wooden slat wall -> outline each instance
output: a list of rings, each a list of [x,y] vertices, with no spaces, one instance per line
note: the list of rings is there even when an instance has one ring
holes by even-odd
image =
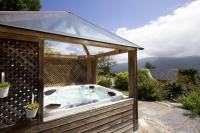
[[[104,104],[106,105],[101,105],[98,107],[93,108],[73,114],[68,115],[59,119],[54,120],[46,122],[42,124],[35,126],[23,128],[18,130],[18,132],[23,133],[38,133],[36,132],[45,133],[65,133],[63,132],[70,133],[97,133],[95,132],[108,133],[114,132],[118,133],[127,132],[133,131],[133,99],[129,98],[131,99],[126,99],[115,102],[109,103]]]

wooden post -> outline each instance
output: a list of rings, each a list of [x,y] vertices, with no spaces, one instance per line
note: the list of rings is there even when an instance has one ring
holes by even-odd
[[[98,60],[96,59],[93,60],[93,66],[92,64],[93,70],[93,84],[97,84],[98,68]]]
[[[97,59],[90,59],[92,60],[87,60],[87,83],[94,84],[96,84],[97,80]]]
[[[87,83],[91,83],[92,72],[91,69],[92,71],[91,64],[91,60],[86,60],[87,64]]]
[[[43,79],[44,63],[44,40],[40,40],[39,43],[39,50],[38,57],[39,55],[39,60],[38,64],[39,62],[39,66],[38,70],[39,68],[39,72],[38,76],[39,74],[38,83],[38,101],[40,106],[38,112],[38,123],[42,123],[43,121],[43,96],[44,86]]]
[[[133,50],[128,52],[128,69],[129,85],[129,96],[130,98],[134,98],[133,111],[133,129],[134,131],[138,129],[138,108],[137,93],[137,49]]]

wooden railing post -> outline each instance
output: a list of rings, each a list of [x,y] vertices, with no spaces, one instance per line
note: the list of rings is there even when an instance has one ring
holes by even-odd
[[[129,96],[130,98],[134,98],[133,111],[133,129],[134,131],[138,129],[138,106],[137,91],[137,49],[133,50],[128,52],[128,75],[129,81],[128,79],[129,87]]]

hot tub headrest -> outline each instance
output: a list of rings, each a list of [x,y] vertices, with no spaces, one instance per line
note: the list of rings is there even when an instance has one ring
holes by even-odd
[[[89,89],[94,89],[96,87],[94,86],[89,86]]]
[[[60,107],[62,105],[60,104],[55,104],[51,103],[53,104],[49,104],[45,106],[45,109],[56,109]]]
[[[116,93],[109,91],[108,94],[110,96],[116,96]]]
[[[52,93],[56,92],[56,89],[50,89],[52,90],[48,90],[44,92],[44,95],[48,96],[54,94]]]

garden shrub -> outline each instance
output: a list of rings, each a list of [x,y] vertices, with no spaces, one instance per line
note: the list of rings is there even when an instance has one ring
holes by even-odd
[[[164,96],[164,92],[157,81],[153,79],[149,76],[148,71],[147,69],[142,69],[138,70],[137,84],[138,92],[138,99],[141,100],[153,101],[156,100],[163,100]],[[121,73],[117,73],[116,76],[115,85],[117,89],[123,91],[127,91],[128,89],[128,73],[126,72],[119,72]]]
[[[179,83],[175,81],[170,81],[172,82],[169,82],[165,84],[164,84],[163,88],[165,92],[165,99],[174,101],[178,101],[177,100],[180,96],[184,94],[184,90],[181,85],[180,83],[179,85]]]
[[[138,71],[137,85],[138,91],[138,99],[141,100],[153,101],[158,100],[163,100],[164,94],[164,93],[158,82],[149,76],[149,71],[146,69],[141,69],[139,70]]]
[[[185,108],[190,110],[196,113],[200,114],[200,93],[194,92],[192,92],[186,96],[183,96],[180,101],[183,105],[184,107]]]
[[[195,91],[196,92],[200,92],[200,82],[198,76],[198,71],[194,69],[179,69],[178,72],[177,83],[178,81],[179,85],[180,83],[185,93],[186,94],[190,94],[190,93]]]
[[[178,72],[178,80],[180,80],[180,82],[191,83],[189,82],[196,84],[197,82],[198,76],[197,78],[198,74],[197,76],[198,72],[198,71],[194,69],[190,68],[192,69],[179,69]]]
[[[163,98],[162,96],[163,94],[161,90],[156,83],[151,81],[147,81],[146,83],[138,83],[138,99],[140,100],[153,101],[158,100],[162,100]]]
[[[99,76],[98,83],[100,85],[106,87],[111,87],[112,84],[111,77],[107,75],[103,76]]]
[[[119,72],[121,73],[117,73],[115,79],[115,86],[118,90],[127,91],[128,89],[128,73],[126,72]]]

